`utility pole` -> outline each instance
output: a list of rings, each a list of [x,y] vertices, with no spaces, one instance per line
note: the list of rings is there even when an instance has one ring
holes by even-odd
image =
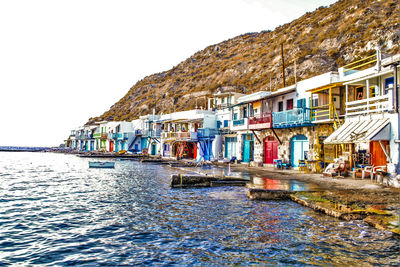
[[[282,64],[283,80],[283,87],[286,87],[285,78],[285,66],[284,59],[283,46],[283,42],[281,45],[281,52]]]

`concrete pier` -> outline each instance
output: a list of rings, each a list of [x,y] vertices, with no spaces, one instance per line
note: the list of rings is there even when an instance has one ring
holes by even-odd
[[[203,187],[224,186],[245,186],[248,180],[239,177],[223,176],[215,176],[197,175],[178,174],[174,175],[171,175],[171,188],[198,187]]]

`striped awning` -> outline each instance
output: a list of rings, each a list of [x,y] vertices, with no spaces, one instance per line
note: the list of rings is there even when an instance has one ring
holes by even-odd
[[[347,121],[335,131],[327,138],[324,140],[324,144],[334,144],[355,143],[370,142],[368,141],[390,140],[390,119],[368,119],[370,120],[365,120]]]

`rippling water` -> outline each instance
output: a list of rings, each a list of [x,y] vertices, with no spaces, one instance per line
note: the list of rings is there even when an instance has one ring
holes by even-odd
[[[128,161],[116,161],[116,169],[88,169],[88,160],[71,155],[36,153],[11,153],[1,152],[0,160],[0,265],[163,265],[246,265],[250,264],[297,265],[352,265],[399,264],[400,240],[387,233],[369,227],[359,221],[345,222],[319,214],[290,201],[256,202],[247,200],[245,188],[229,187],[194,189],[170,189],[169,184],[169,175],[177,172],[169,167]]]

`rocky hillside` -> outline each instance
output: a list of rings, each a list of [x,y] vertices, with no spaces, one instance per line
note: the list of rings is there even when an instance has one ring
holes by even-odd
[[[211,96],[220,86],[234,86],[239,92],[249,93],[261,90],[269,90],[272,83],[272,91],[283,86],[281,51],[281,43],[284,50],[286,85],[294,84],[294,62],[296,62],[297,81],[311,76],[335,69],[358,58],[374,52],[375,47],[379,46],[383,53],[398,53],[400,37],[400,1],[396,0],[341,0],[328,7],[321,7],[287,24],[278,27],[273,31],[265,31],[258,33],[248,33],[206,48],[182,62],[172,69],[164,72],[151,75],[139,81],[128,91],[126,95],[101,116],[89,119],[89,123],[94,121],[105,120],[131,120],[145,114],[152,113],[153,108],[158,113],[192,109],[197,105],[205,106],[206,98]]]

